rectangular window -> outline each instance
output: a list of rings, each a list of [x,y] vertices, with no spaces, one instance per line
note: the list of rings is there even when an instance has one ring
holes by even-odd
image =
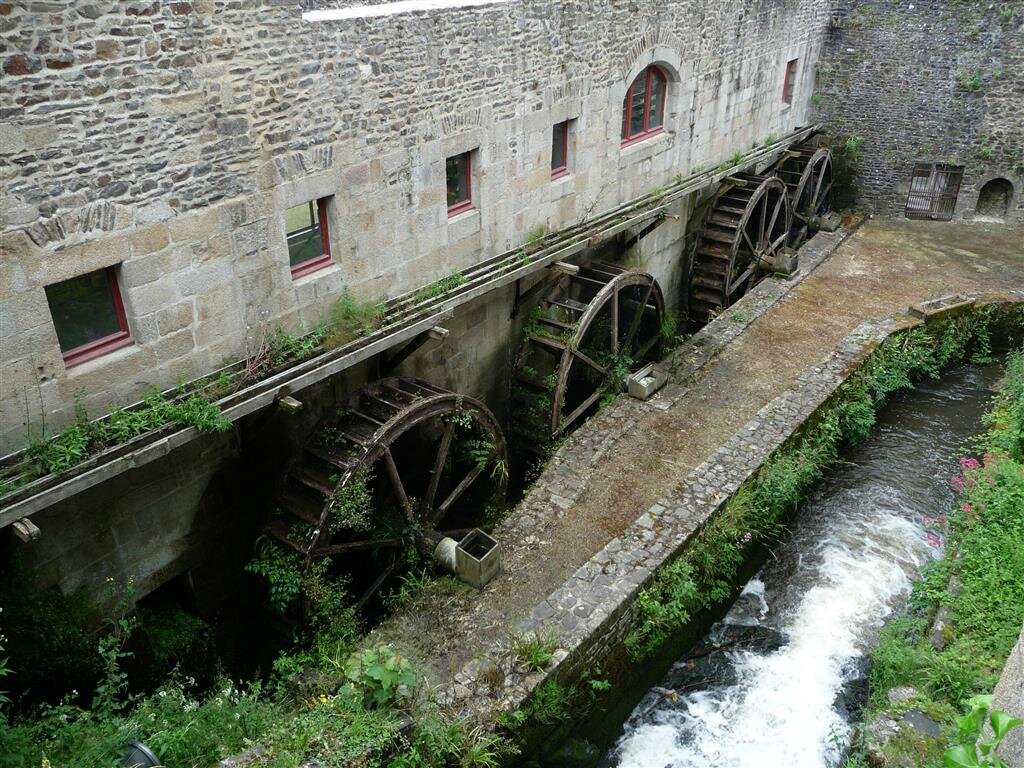
[[[795,86],[798,64],[798,59],[793,59],[788,62],[786,67],[782,97],[783,102],[791,105]]]
[[[569,120],[553,125],[552,136],[551,165],[551,178],[556,179],[569,174],[569,139],[570,131]]]
[[[452,216],[471,209],[473,205],[472,200],[472,181],[471,152],[466,152],[446,159],[446,178],[448,215]]]
[[[47,286],[45,292],[65,364],[70,367],[132,343],[114,266]]]
[[[296,278],[318,270],[331,263],[330,245],[326,211],[326,197],[289,208],[285,211],[285,226],[292,277]]]
[[[955,166],[941,163],[919,162],[914,168],[905,210],[906,217],[918,219],[952,220],[964,170],[964,166]]]

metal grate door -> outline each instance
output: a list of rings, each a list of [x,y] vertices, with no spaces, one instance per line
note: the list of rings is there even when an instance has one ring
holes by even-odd
[[[964,167],[938,163],[917,163],[914,169],[905,210],[906,217],[916,219],[948,220],[952,219],[959,190],[963,175]]]

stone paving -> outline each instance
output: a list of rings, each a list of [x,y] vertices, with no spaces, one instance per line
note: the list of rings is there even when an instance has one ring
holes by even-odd
[[[465,704],[515,706],[547,674],[568,675],[621,640],[631,619],[627,608],[637,589],[823,400],[871,347],[910,318],[870,322],[849,333],[863,318],[905,310],[908,304],[938,294],[948,282],[972,290],[1024,289],[1024,259],[1017,233],[941,231],[870,222],[809,277],[804,274],[825,259],[850,234],[844,231],[816,238],[801,255],[803,274],[789,281],[765,281],[739,305],[689,341],[666,361],[673,381],[647,404],[620,397],[567,439],[535,485],[496,533],[503,546],[504,574],[481,592],[438,584],[372,633],[369,642],[390,642],[416,662],[451,697]],[[557,663],[542,674],[526,675],[513,667],[508,649],[511,633],[543,627],[558,634]],[[674,434],[658,432],[667,423],[688,435],[685,444],[674,444]],[[694,425],[693,413],[714,415],[706,424]],[[614,495],[633,483],[629,499]],[[816,366],[834,347],[837,353]],[[767,359],[772,373],[760,372]]]

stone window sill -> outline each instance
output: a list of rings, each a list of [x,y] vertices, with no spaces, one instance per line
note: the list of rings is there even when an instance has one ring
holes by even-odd
[[[574,175],[570,173],[565,173],[554,179],[552,179],[550,189],[550,200],[558,200],[566,196],[575,192]]]
[[[668,132],[662,132],[650,138],[622,147],[620,153],[620,168],[642,161],[671,148],[674,142],[674,133]]]
[[[469,236],[479,232],[481,228],[481,220],[480,209],[475,207],[452,216],[447,220],[448,236],[449,243],[455,242]]]

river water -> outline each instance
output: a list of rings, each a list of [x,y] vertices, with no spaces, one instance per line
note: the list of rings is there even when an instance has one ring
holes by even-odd
[[[995,366],[956,368],[940,380],[894,398],[882,412],[872,436],[846,454],[802,506],[789,533],[749,583],[721,622],[640,701],[600,764],[604,768],[833,768],[841,764],[852,731],[847,704],[864,678],[866,652],[884,620],[907,599],[915,571],[942,546],[933,522],[948,510],[953,499],[948,480],[955,470],[959,446],[982,428],[980,420],[998,372]]]

